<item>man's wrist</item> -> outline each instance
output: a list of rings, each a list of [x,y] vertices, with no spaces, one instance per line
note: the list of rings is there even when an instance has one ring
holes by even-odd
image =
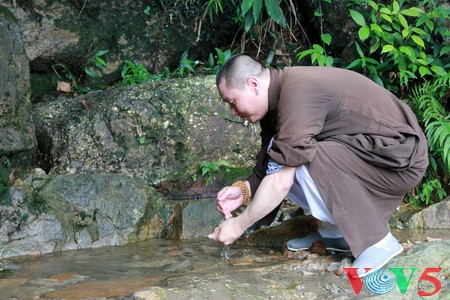
[[[236,181],[230,186],[236,186],[240,188],[243,196],[243,204],[247,206],[251,203],[250,202],[251,197],[249,185],[247,182],[241,181]]]

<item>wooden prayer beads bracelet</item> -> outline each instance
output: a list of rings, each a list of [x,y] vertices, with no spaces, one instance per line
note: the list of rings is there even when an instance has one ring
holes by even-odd
[[[251,199],[249,190],[247,186],[244,181],[237,181],[233,183],[232,186],[235,186],[240,187],[242,192],[243,196],[244,199],[242,204],[246,205],[247,207],[250,203],[250,199]]]

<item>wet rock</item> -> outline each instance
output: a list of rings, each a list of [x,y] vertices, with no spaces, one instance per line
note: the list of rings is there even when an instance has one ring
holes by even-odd
[[[165,292],[162,288],[158,287],[152,287],[152,288],[141,291],[140,291],[133,293],[132,298],[134,300],[156,300],[163,299],[167,296]]]
[[[2,6],[0,6],[0,35],[1,39],[0,48],[0,155],[17,153],[26,150],[33,149],[36,145],[35,131],[31,116],[29,65],[27,57],[24,50],[19,26],[16,23],[10,12]]]
[[[189,200],[189,204],[183,209],[182,214],[182,238],[205,237],[214,231],[214,228],[218,226],[223,217],[217,209],[217,199],[204,199],[206,200],[190,201]]]
[[[317,220],[311,216],[306,216],[302,215],[282,222],[278,225],[270,227],[265,227],[257,230],[248,236],[236,241],[237,245],[259,247],[269,247],[282,249],[287,241],[294,238],[297,238],[306,236],[317,230],[319,225]]]
[[[0,260],[0,272],[5,271],[16,270],[20,269],[20,266],[9,260]]]
[[[408,227],[419,228],[450,228],[450,198],[447,199],[424,209],[421,211],[411,216],[411,218],[407,222]]]

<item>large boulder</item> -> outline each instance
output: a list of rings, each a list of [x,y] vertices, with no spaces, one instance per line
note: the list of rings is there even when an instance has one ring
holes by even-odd
[[[19,28],[10,12],[0,5],[0,35],[1,39],[0,46],[0,156],[3,155],[13,154],[27,150],[33,149],[36,145],[36,140],[31,115],[30,88],[29,69],[28,59],[25,53]]]
[[[238,118],[232,117],[226,104],[220,101],[215,84],[214,76],[148,82],[141,85],[95,92],[73,98],[61,97],[52,102],[36,104],[34,108],[35,121],[40,152],[37,162],[39,167],[58,174],[103,173],[123,173],[133,177],[144,179],[151,185],[165,182],[190,179],[201,161],[215,161],[224,160],[231,164],[241,166],[251,166],[259,146],[259,137],[254,126],[244,127]]]
[[[408,227],[419,228],[450,228],[450,198],[447,199],[436,204],[430,206],[418,212],[411,216],[407,223]]]
[[[37,172],[21,183],[16,183],[10,190],[12,205],[6,206],[0,206],[0,258],[31,254],[41,254],[64,250],[90,248],[113,245],[122,245],[151,238],[166,237],[171,229],[168,221],[173,212],[172,208],[161,196],[157,191],[150,187],[142,180],[134,179],[122,174],[81,174],[48,176],[42,170]]]

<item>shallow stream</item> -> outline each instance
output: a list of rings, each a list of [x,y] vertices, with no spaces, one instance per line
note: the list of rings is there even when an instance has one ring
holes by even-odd
[[[177,241],[155,239],[129,245],[94,249],[68,251],[38,256],[28,256],[11,258],[6,261],[12,270],[0,272],[0,299],[116,299],[133,298],[133,292],[137,299],[291,299],[297,298],[314,299],[352,299],[352,291],[347,279],[313,266],[320,265],[323,257],[310,259],[308,268],[303,262],[301,268],[298,260],[285,259],[281,251],[268,249],[224,247],[205,238],[201,238]],[[403,243],[440,239],[450,239],[450,230],[394,230],[393,234]],[[329,260],[324,263],[328,264],[333,260]]]

